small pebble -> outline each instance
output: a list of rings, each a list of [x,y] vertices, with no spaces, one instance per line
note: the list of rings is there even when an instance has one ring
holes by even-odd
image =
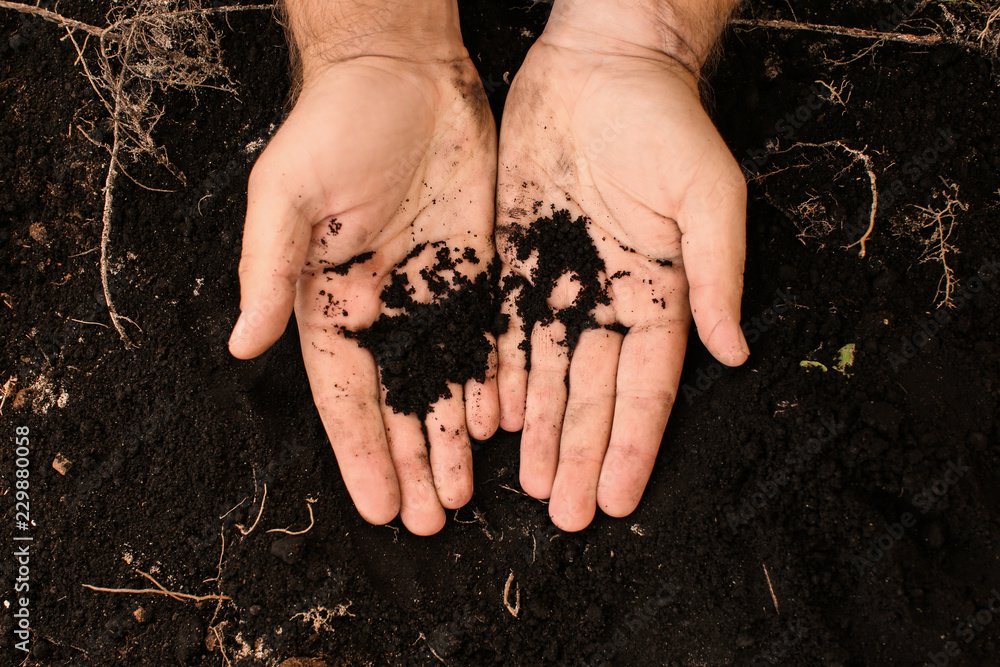
[[[52,468],[56,470],[61,475],[65,476],[68,471],[72,466],[72,462],[70,461],[60,453],[57,453],[52,463]]]

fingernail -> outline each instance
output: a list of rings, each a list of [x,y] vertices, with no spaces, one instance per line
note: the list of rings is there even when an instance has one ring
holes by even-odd
[[[738,326],[738,336],[740,344],[740,348],[744,355],[749,356],[750,352],[747,342],[741,328]]]

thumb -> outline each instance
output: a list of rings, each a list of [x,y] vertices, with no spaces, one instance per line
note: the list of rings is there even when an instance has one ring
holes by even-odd
[[[255,168],[251,174],[248,189],[248,204],[239,271],[241,298],[240,305],[241,313],[229,341],[229,351],[237,358],[248,359],[259,355],[273,344],[284,332],[293,307],[296,287],[306,258],[312,227],[282,189],[277,187],[276,179],[272,179]]]
[[[749,350],[740,326],[740,316],[746,237],[746,185],[738,166],[727,153],[726,159],[733,164],[705,188],[689,194],[684,203],[678,221],[682,234],[682,257],[689,285],[692,313],[702,342],[715,358],[729,366],[738,366],[748,358]]]

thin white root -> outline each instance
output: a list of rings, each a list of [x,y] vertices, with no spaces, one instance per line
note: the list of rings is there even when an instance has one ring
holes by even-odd
[[[968,210],[968,205],[958,199],[959,188],[957,184],[949,182],[942,177],[942,181],[947,188],[944,193],[945,198],[943,207],[937,208],[915,206],[924,219],[916,225],[920,229],[931,228],[931,236],[925,242],[925,248],[920,258],[920,264],[935,261],[941,264],[943,273],[935,296],[937,308],[954,306],[952,298],[956,283],[954,272],[948,262],[948,254],[959,254],[959,249],[949,242],[956,223],[957,214]]]
[[[216,626],[214,626],[211,628],[217,640],[220,653],[226,665],[232,665],[228,658],[225,652],[223,639]]]
[[[822,80],[817,80],[814,82],[824,87],[830,92],[827,96],[820,96],[820,98],[830,103],[846,108],[848,102],[854,86],[845,80],[841,85],[839,89],[832,85]],[[846,93],[846,99],[842,96]]]
[[[288,529],[280,529],[282,528],[268,530],[267,533],[281,533],[293,536],[306,534],[314,527],[314,514],[312,508],[312,504],[316,501],[311,499],[307,499],[307,507],[309,515],[309,523],[308,527],[300,531],[292,531]]]
[[[886,32],[821,24],[815,24],[784,20],[765,20],[735,19],[731,24],[747,29],[760,28],[817,32],[855,38],[882,41],[890,41],[921,45],[931,45],[940,44],[946,41],[945,36],[938,33],[926,35],[915,35]]]
[[[217,577],[206,579],[202,583],[207,583],[213,581],[219,582],[221,585],[221,575],[225,550],[225,533],[223,526],[220,530],[221,547],[219,560],[217,566]]]
[[[845,249],[860,245],[859,256],[863,258],[866,254],[866,243],[874,230],[878,207],[878,197],[877,180],[871,158],[862,150],[858,150],[850,147],[838,140],[819,143],[808,143],[802,142],[794,144],[787,149],[775,153],[784,153],[799,148],[807,147],[818,148],[839,148],[847,152],[853,157],[852,164],[860,161],[864,166],[869,180],[872,200],[869,215],[869,225],[863,235],[856,241],[848,245]],[[795,165],[799,167],[808,165]]]
[[[205,581],[210,581],[214,579],[217,585],[217,590],[220,597],[218,601],[209,624],[214,625],[224,602],[224,596],[222,596],[222,582],[221,578],[224,565],[225,545],[225,527],[223,524],[220,528],[221,547],[219,560],[217,566],[217,576]]]
[[[774,590],[766,565],[762,563],[763,569],[766,577],[770,592],[773,604],[777,614],[780,615],[780,612],[777,598],[775,594]]]
[[[503,603],[508,612],[517,619],[520,609],[520,595],[519,584],[514,583],[514,572],[511,570],[504,588],[503,599]],[[512,584],[515,586],[515,604],[512,606],[509,601],[510,597],[510,591]]]
[[[10,2],[6,0],[0,0],[0,8],[9,9],[23,13],[36,15],[46,20],[71,29],[83,31],[95,35],[103,34],[103,30],[94,26],[68,18],[57,13],[34,5],[26,5],[22,3]]]
[[[266,500],[267,490],[266,482],[263,486],[263,493],[259,510],[255,520],[249,529],[247,529],[243,526],[239,524],[236,525],[242,535],[245,536],[249,535],[257,526],[261,518]]]
[[[329,609],[324,606],[318,606],[310,609],[304,612],[299,612],[293,615],[289,620],[293,621],[298,618],[305,623],[310,623],[314,632],[318,633],[321,629],[333,634],[334,630],[329,624],[332,619],[347,616],[354,618],[356,616],[348,611],[349,607],[353,604],[349,599],[346,604],[340,603],[332,609]]]
[[[512,492],[516,494],[524,496],[529,498],[528,494],[513,488],[509,486],[504,484],[500,484],[499,487]]]
[[[479,510],[475,509],[473,511],[474,520],[465,521],[458,519],[458,510],[455,511],[454,522],[462,524],[480,524],[481,529],[489,540],[493,541],[495,538],[489,530],[485,518]]]
[[[151,581],[158,588],[154,589],[105,588],[107,587],[99,587],[88,584],[81,584],[85,588],[100,592],[131,594],[155,594],[164,595],[180,601],[189,601],[200,602],[208,600],[230,600],[229,596],[215,595],[198,596],[170,591],[164,587],[149,574],[141,571],[136,571]]]
[[[100,270],[102,287],[112,324],[125,345],[126,349],[132,348],[133,344],[119,321],[119,317],[111,297],[108,281],[108,270],[107,253],[110,234],[114,188],[118,171],[118,156],[120,145],[120,122],[116,116],[113,120],[113,141],[104,190],[104,205],[102,219],[102,232],[100,248]]]
[[[249,500],[249,496],[246,496],[241,502],[234,506],[224,514],[219,517],[220,520],[225,519],[227,516],[240,507],[248,500]]]
[[[437,653],[431,645],[424,634],[420,632],[417,639],[413,644],[415,645],[419,641],[423,640],[428,649],[435,658],[442,664],[446,664],[444,660]]]

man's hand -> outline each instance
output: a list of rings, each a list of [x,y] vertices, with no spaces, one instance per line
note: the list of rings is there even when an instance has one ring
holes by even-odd
[[[496,240],[504,268],[510,329],[499,339],[501,427],[511,432],[522,428],[520,481],[525,492],[539,499],[551,498],[548,511],[558,528],[573,531],[587,527],[599,506],[611,516],[625,516],[636,508],[650,475],[678,386],[692,313],[702,341],[719,361],[731,366],[742,364],[749,354],[739,324],[745,242],[745,185],[740,169],[700,104],[696,76],[721,28],[726,2],[667,2],[623,0],[556,0],[547,28],[530,51],[512,86],[501,128]],[[551,260],[569,246],[569,260]]]
[[[479,332],[484,351],[481,377],[447,385],[446,396],[428,406],[423,426],[417,414],[404,414],[393,407],[393,387],[362,343],[373,324],[395,316],[409,323],[421,304],[443,304],[459,287],[481,280],[494,257],[492,234],[496,153],[495,127],[477,74],[461,43],[454,0],[394,0],[382,2],[288,2],[288,18],[301,66],[302,88],[293,110],[255,164],[248,187],[248,207],[240,267],[241,315],[229,344],[232,354],[245,360],[263,352],[282,334],[294,306],[304,360],[314,398],[352,499],[365,520],[381,525],[400,514],[406,527],[415,534],[433,534],[445,524],[444,508],[461,508],[473,494],[469,436],[487,439],[497,428],[498,406],[493,336]],[[420,356],[432,322],[409,327],[409,340],[392,342],[397,366]],[[432,353],[448,354],[447,342]]]

